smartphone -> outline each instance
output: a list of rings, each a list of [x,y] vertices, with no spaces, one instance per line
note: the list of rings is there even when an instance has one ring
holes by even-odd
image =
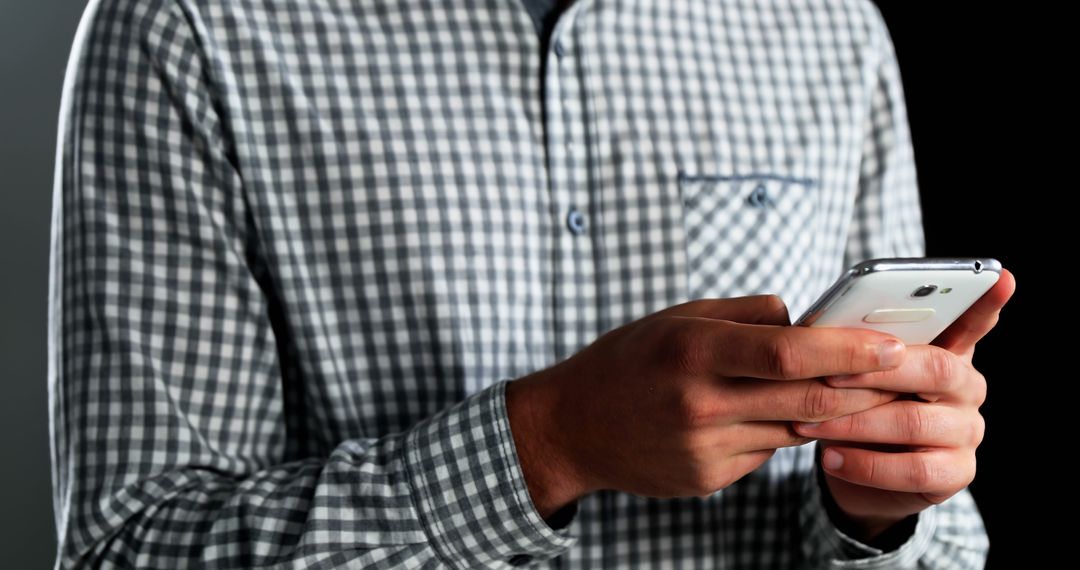
[[[928,344],[959,317],[996,283],[1001,274],[1001,264],[992,258],[883,258],[865,261],[848,269],[794,324],[803,326],[865,328],[889,333],[907,344]]]

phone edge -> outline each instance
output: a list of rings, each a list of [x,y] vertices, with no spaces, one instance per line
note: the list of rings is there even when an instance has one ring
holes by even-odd
[[[857,278],[874,273],[903,270],[968,270],[978,273],[988,271],[1000,274],[1002,270],[1001,262],[993,258],[950,258],[936,257],[934,258],[876,258],[861,262],[847,269],[792,325],[797,326],[810,326],[834,303],[842,296],[842,291]]]

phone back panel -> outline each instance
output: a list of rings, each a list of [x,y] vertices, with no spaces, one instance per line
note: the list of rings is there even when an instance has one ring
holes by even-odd
[[[997,271],[986,270],[977,273],[971,270],[948,269],[944,270],[895,270],[867,273],[851,277],[837,298],[819,314],[810,326],[819,327],[838,327],[867,328],[892,334],[907,344],[928,344],[995,284],[1000,275]],[[911,295],[915,290],[928,285],[937,286],[933,292],[926,296],[918,297]]]

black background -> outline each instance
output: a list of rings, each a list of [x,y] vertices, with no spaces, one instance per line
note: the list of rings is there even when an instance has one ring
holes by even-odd
[[[973,487],[991,534],[991,567],[1044,567],[1051,556],[1069,556],[1071,543],[1054,529],[1071,530],[1070,512],[1075,502],[1068,469],[1059,458],[1068,448],[1071,418],[1067,406],[1075,374],[1064,372],[1075,351],[1052,339],[1070,340],[1076,300],[1065,269],[1074,265],[1072,228],[1063,213],[1077,186],[1064,150],[1077,146],[1070,139],[1076,120],[1064,100],[1076,95],[1066,84],[1075,73],[1075,61],[1064,62],[1064,45],[1072,34],[1058,29],[1065,16],[1044,11],[992,8],[989,3],[879,1],[896,46],[904,78],[931,255],[995,256],[1017,275],[1018,292],[996,331],[980,345],[975,361],[990,380],[987,439],[979,453],[979,476]],[[0,411],[0,568],[43,568],[51,565],[55,545],[49,487],[46,374],[46,300],[49,217],[56,119],[64,65],[83,2],[70,0],[0,0],[0,268],[0,302],[0,364],[3,375]],[[1061,522],[1051,522],[1046,512],[1064,514]]]
[[[972,488],[991,536],[990,568],[1041,567],[1055,556],[1067,555],[1070,544],[1051,541],[1057,527],[1048,513],[1066,513],[1075,503],[1075,493],[1063,484],[1069,471],[1056,457],[1068,417],[1062,415],[1074,376],[1063,372],[1069,355],[1048,344],[1069,330],[1051,331],[1074,320],[1066,306],[1075,305],[1066,275],[1076,240],[1063,221],[1064,202],[1077,184],[1066,182],[1061,149],[1069,145],[1066,127],[1075,125],[1075,118],[1067,118],[1061,96],[1069,93],[1064,84],[1063,59],[1053,15],[1025,10],[994,10],[988,4],[878,0],[894,41],[903,76],[922,199],[929,255],[990,256],[998,259],[1017,276],[1017,292],[1001,316],[999,326],[976,348],[975,365],[986,375],[990,390],[983,412],[987,420],[987,436],[978,453],[978,476]]]

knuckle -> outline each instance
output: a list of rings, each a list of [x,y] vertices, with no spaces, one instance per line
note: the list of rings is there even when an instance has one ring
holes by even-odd
[[[976,414],[976,419],[971,425],[971,430],[970,437],[968,442],[970,447],[974,448],[979,446],[982,442],[985,436],[986,425],[985,418],[980,414]]]
[[[673,448],[678,450],[687,457],[691,459],[695,459],[700,455],[700,450],[708,445],[703,440],[697,430],[687,429],[682,429],[671,435],[671,444]]]
[[[951,376],[938,374],[939,366],[935,363],[931,362],[927,367],[926,373],[929,378],[930,389],[937,394],[948,394],[954,391],[955,387],[955,381]],[[933,361],[940,357],[934,356],[929,359]]]
[[[658,357],[667,369],[672,369],[683,372],[695,372],[701,369],[705,352],[702,336],[696,328],[688,325],[685,321],[678,321],[670,320],[664,328],[662,341],[658,343],[659,351]]]
[[[916,441],[926,436],[929,431],[928,427],[929,419],[925,410],[920,406],[905,406],[904,411],[899,416],[901,419],[901,433],[909,441]]]
[[[710,403],[710,399],[692,390],[683,390],[679,393],[677,410],[678,418],[678,424],[683,427],[693,429],[702,427],[712,424],[717,415],[716,407]]]
[[[861,414],[851,414],[835,421],[842,421],[842,433],[859,434],[866,433],[873,428],[869,421]]]
[[[941,465],[928,460],[924,469],[928,474],[925,480],[917,485],[926,499],[932,503],[939,504],[965,487],[971,484],[975,476],[975,456],[972,452],[963,461],[952,461]]]
[[[935,464],[924,457],[917,457],[911,463],[908,477],[910,482],[916,489],[923,490],[927,490],[936,483],[939,476]]]
[[[783,334],[778,334],[769,342],[765,344],[767,368],[779,378],[799,378],[799,374],[802,367],[799,353],[791,338]]]
[[[954,363],[952,354],[945,350],[939,349],[931,352],[927,364],[929,369],[928,372],[935,381],[945,389],[947,389],[952,386],[954,370]]]
[[[843,351],[843,360],[841,363],[847,370],[858,370],[862,368],[860,364],[861,358],[865,352],[863,348],[854,344],[848,344]]]
[[[788,318],[788,309],[785,303],[780,296],[774,294],[760,295],[762,308],[762,312],[770,316]]]
[[[957,487],[958,490],[969,485],[973,482],[976,475],[977,467],[976,455],[972,452],[968,457],[967,461],[964,462],[964,470],[960,478],[959,484]]]
[[[880,473],[880,460],[874,455],[869,455],[861,465],[861,469],[860,470],[865,481],[871,484],[876,484]]]
[[[802,407],[802,415],[810,421],[821,421],[836,418],[840,405],[838,392],[831,388],[815,381],[816,382],[808,382],[803,398]]]
[[[951,493],[960,489],[967,485],[971,480],[968,476],[968,470],[966,465],[951,466],[943,467],[938,470],[936,481],[932,482],[929,487],[943,493]]]
[[[976,405],[980,406],[986,401],[988,389],[988,385],[986,381],[985,376],[976,370],[974,374],[972,392],[973,399]]]

